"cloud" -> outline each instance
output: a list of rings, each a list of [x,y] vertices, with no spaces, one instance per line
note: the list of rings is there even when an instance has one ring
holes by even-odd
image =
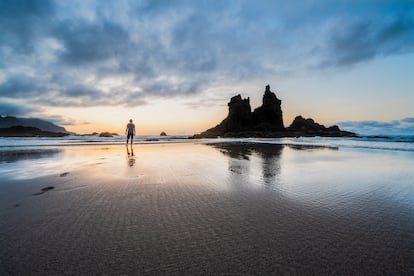
[[[25,105],[22,105],[14,103],[2,101],[0,101],[0,116],[24,116],[36,111],[39,109]]]
[[[41,106],[98,106],[119,105],[128,106],[148,104],[153,98],[166,97],[184,97],[200,94],[208,98],[207,88],[221,87],[229,82],[237,83],[249,79],[270,79],[276,76],[305,73],[312,69],[347,66],[375,58],[414,51],[414,20],[412,16],[414,7],[405,1],[366,1],[361,5],[360,1],[337,1],[333,4],[322,1],[305,1],[299,5],[282,1],[191,1],[187,0],[165,1],[77,1],[0,1],[0,27],[2,31],[0,38],[0,99],[24,101]]]
[[[405,118],[400,120],[395,120],[386,122],[370,120],[371,121],[351,121],[339,122],[338,125],[342,128],[346,130],[352,131],[362,135],[414,135],[414,118]]]
[[[70,118],[65,117],[61,116],[43,116],[42,119],[53,123],[60,126],[64,126],[83,125],[87,125],[91,123],[86,121],[81,121]]]
[[[29,97],[33,95],[38,93],[41,89],[38,85],[38,79],[30,77],[24,74],[14,74],[9,76],[5,81],[0,83],[0,96],[5,97],[13,98],[17,97]]]
[[[44,32],[48,25],[49,15],[54,12],[52,3],[48,0],[42,1],[20,0],[14,1],[0,1],[0,29],[2,30],[2,34],[0,37],[0,45],[12,49],[15,53],[24,54],[31,53],[37,40],[44,35]]]
[[[401,122],[410,124],[414,124],[414,118],[405,118],[401,120]]]
[[[76,66],[81,66],[87,64],[93,64],[96,62],[103,62],[108,59],[115,58],[123,53],[125,49],[130,43],[128,40],[128,34],[121,26],[107,21],[91,23],[90,22],[66,21],[58,25],[53,32],[54,36],[65,48],[58,54],[61,61]]]
[[[335,26],[339,32],[333,33],[327,47],[328,58],[321,63],[326,66],[330,65],[337,66],[345,66],[372,59],[377,57],[414,51],[414,17],[403,16],[405,17],[398,17],[387,20],[383,18],[369,19],[359,19],[355,22],[340,22]]]

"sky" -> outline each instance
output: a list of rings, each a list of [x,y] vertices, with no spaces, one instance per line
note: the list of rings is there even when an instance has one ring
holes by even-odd
[[[239,94],[249,98],[253,109],[260,105],[266,84],[281,99],[285,125],[288,126],[297,115],[313,118],[317,122],[327,125],[339,124],[341,128],[364,134],[414,134],[414,0],[342,0],[332,1],[310,0],[298,1],[230,0],[136,0],[96,1],[80,0],[62,1],[40,0],[0,0],[0,115],[43,118],[63,126],[68,130],[80,133],[107,131],[122,133],[130,117],[136,122],[138,134],[189,134],[198,133],[216,125],[227,115],[227,103],[232,96]]]

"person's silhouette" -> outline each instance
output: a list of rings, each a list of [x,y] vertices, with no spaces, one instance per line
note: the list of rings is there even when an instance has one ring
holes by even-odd
[[[127,136],[126,144],[128,144],[129,138],[131,142],[131,146],[133,142],[133,138],[135,134],[135,125],[132,120],[133,119],[130,119],[128,124],[127,124],[125,132]]]

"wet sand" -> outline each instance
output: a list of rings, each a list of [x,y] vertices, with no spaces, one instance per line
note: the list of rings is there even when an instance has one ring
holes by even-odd
[[[293,147],[272,145],[232,144],[201,145],[203,144],[181,144],[137,145],[133,147],[134,155],[124,146],[67,147],[58,149],[55,153],[35,157],[16,153],[7,166],[16,170],[2,179],[0,186],[0,275],[170,274],[272,274],[343,275],[414,274],[414,182],[410,166],[412,156],[394,153],[345,151],[336,149]],[[378,166],[386,161],[387,166]]]

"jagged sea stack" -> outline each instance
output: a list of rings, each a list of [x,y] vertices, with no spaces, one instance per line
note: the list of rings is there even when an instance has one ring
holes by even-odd
[[[254,136],[259,137],[267,135],[270,132],[281,132],[285,130],[283,120],[281,106],[281,100],[278,99],[274,93],[270,91],[270,86],[267,84],[263,99],[262,106],[256,108],[252,113],[249,98],[243,99],[240,94],[232,97],[228,104],[229,112],[226,118],[218,125],[205,131],[198,135],[193,136],[196,138],[207,137],[227,136],[232,137],[236,136],[241,137],[246,136],[244,137]]]
[[[284,130],[284,126],[281,105],[281,100],[276,97],[275,93],[271,92],[269,84],[268,86],[267,84],[265,92],[263,96],[263,101],[262,105],[254,110],[253,115],[253,119],[255,130],[275,131],[279,131]]]
[[[242,131],[250,128],[252,123],[251,113],[250,100],[249,98],[243,100],[240,94],[231,98],[229,104],[228,102],[229,112],[228,116],[225,121],[225,132],[233,131],[232,132]]]

